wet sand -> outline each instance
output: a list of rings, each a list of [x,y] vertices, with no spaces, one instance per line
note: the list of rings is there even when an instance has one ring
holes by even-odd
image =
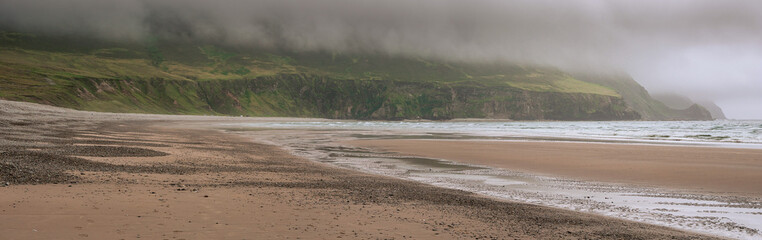
[[[468,192],[441,188],[416,182],[356,172],[294,156],[276,146],[254,142],[245,137],[209,127],[213,124],[253,121],[279,121],[271,119],[174,116],[90,113],[0,100],[0,239],[192,239],[215,238],[260,239],[316,239],[339,238],[362,239],[443,239],[461,238],[498,239],[666,239],[708,239],[712,237],[673,229],[596,215],[521,203],[501,201]]]
[[[625,183],[717,194],[762,197],[762,150],[701,147],[586,143],[550,142],[482,141],[452,140],[357,140],[347,144],[407,154],[444,159],[465,163],[496,167],[544,175],[565,177],[574,179],[616,183]]]

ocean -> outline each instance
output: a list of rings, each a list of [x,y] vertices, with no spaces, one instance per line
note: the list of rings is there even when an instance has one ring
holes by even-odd
[[[532,121],[528,122],[518,121],[487,121],[483,122],[471,121],[459,121],[403,121],[399,122],[389,121],[351,121],[279,122],[247,123],[247,127],[302,129],[328,129],[396,131],[421,134],[436,133],[451,133],[479,137],[488,137],[537,140],[612,141],[650,143],[694,144],[746,148],[762,148],[762,120],[727,120],[705,121],[596,121],[574,122],[548,121]]]

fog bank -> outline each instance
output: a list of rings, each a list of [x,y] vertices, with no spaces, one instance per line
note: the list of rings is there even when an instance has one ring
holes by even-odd
[[[282,48],[298,51],[325,51],[375,53],[418,56],[463,61],[508,61],[546,64],[574,70],[626,71],[652,92],[675,92],[699,101],[714,101],[724,108],[729,118],[762,118],[762,24],[762,1],[675,0],[671,1],[581,0],[560,1],[540,0],[391,0],[379,1],[357,0],[183,0],[0,0],[0,26],[8,29],[41,33],[89,35],[107,39],[139,41],[151,36],[208,40],[230,45]]]

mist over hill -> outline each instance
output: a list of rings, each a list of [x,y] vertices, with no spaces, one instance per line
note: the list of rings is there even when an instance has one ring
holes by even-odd
[[[690,107],[695,104],[697,104],[703,107],[709,111],[714,119],[727,119],[722,109],[713,102],[703,102],[697,103],[693,102],[690,98],[677,94],[671,93],[658,93],[653,95],[653,98],[663,103],[668,107],[675,109],[686,109]]]
[[[478,65],[515,65],[548,66],[564,72],[582,72],[596,74],[627,73],[651,91],[675,91],[699,102],[714,101],[736,114],[742,111],[747,116],[762,115],[752,100],[760,98],[762,73],[758,66],[762,60],[760,3],[756,1],[702,1],[680,2],[647,1],[629,2],[595,0],[563,1],[507,1],[485,0],[470,1],[440,0],[406,1],[290,0],[224,1],[178,0],[45,0],[33,1],[7,0],[0,2],[0,29],[47,37],[91,39],[85,42],[102,42],[132,46],[149,45],[153,42],[173,42],[183,45],[215,46],[235,53],[261,51],[282,52],[285,57],[294,54],[319,54],[417,59],[428,61]]]
[[[710,119],[703,108],[680,111],[660,111],[660,116],[631,102],[644,102],[646,107],[658,103],[646,95],[627,95],[632,87],[643,88],[632,80],[632,85],[606,85],[584,78],[577,77],[553,67],[523,64],[450,62],[433,59],[388,56],[380,54],[346,54],[318,52],[297,52],[269,49],[243,49],[212,45],[202,42],[156,39],[140,43],[123,43],[76,37],[48,37],[4,31],[1,35],[0,60],[4,81],[0,82],[0,98],[36,102],[79,109],[116,112],[130,112],[315,117],[389,120],[414,119],[493,118],[524,120],[669,120],[686,119],[701,120]],[[596,79],[616,83],[630,78],[601,77]]]

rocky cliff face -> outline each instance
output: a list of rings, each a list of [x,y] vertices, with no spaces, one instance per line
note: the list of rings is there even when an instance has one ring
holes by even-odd
[[[369,119],[412,119],[497,118],[526,120],[704,120],[706,110],[701,107],[679,110],[671,109],[651,97],[643,87],[627,76],[608,76],[584,74],[575,76],[553,67],[511,63],[469,63],[373,54],[341,54],[321,52],[292,52],[269,49],[245,49],[216,46],[203,42],[164,40],[141,43],[113,42],[75,37],[40,36],[0,31],[0,99],[27,101],[94,111],[184,114],[211,114]]]
[[[713,102],[700,102],[698,104],[708,110],[711,114],[712,118],[717,119],[727,119],[721,107],[720,107]]]
[[[535,92],[508,87],[482,87],[473,83],[454,84],[431,82],[376,81],[360,80],[342,80],[310,75],[290,74],[249,79],[200,81],[196,82],[156,79],[128,79],[120,80],[98,79],[78,79],[69,87],[77,95],[62,95],[60,103],[76,102],[75,108],[90,110],[111,109],[128,112],[215,114],[257,116],[278,116],[319,117],[341,119],[396,120],[411,119],[494,118],[522,120],[630,120],[639,119],[640,115],[628,108],[620,97],[581,93]],[[66,105],[55,102],[46,101],[54,105]]]
[[[686,111],[694,116],[700,116],[703,118],[705,114],[704,110],[708,111],[711,119],[726,119],[726,118],[721,108],[712,102],[695,102],[689,98],[678,94],[672,93],[662,93],[660,94],[653,94],[652,97],[657,100],[665,104],[667,107],[683,111]],[[692,107],[697,104],[701,107]]]
[[[710,112],[706,109],[689,101],[689,103],[682,103],[679,108],[672,108],[652,97],[647,90],[631,78],[625,74],[613,75],[589,74],[574,74],[577,78],[584,81],[599,84],[614,89],[621,94],[627,105],[633,109],[641,115],[643,120],[712,120],[713,118]]]
[[[689,108],[682,110],[678,110],[682,113],[681,118],[675,119],[673,120],[692,120],[696,119],[705,120],[712,120],[714,119],[709,111],[704,108],[704,107],[697,104],[692,104]]]

